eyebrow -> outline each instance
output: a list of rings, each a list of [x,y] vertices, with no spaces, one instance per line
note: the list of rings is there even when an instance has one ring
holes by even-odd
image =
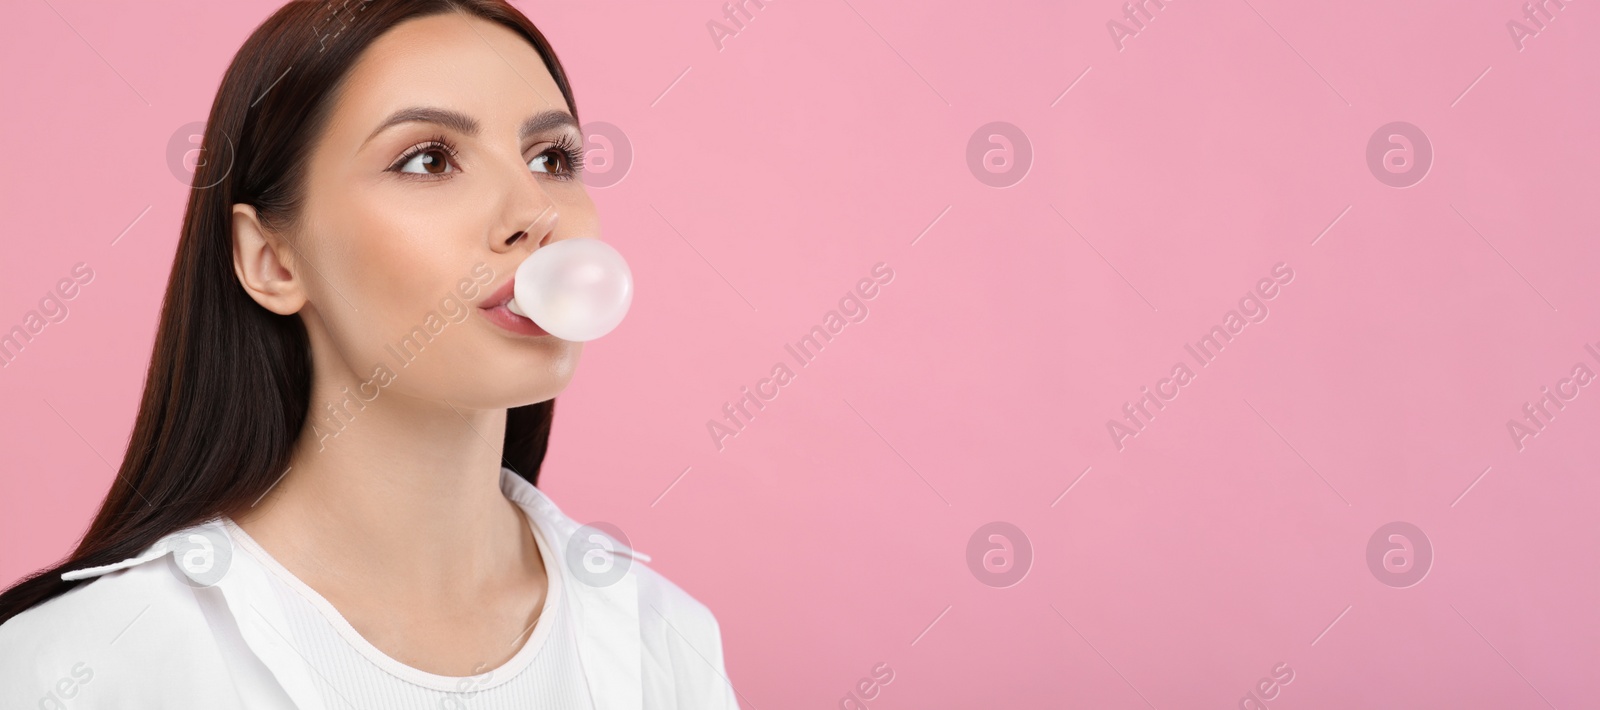
[[[406,108],[396,111],[381,123],[363,142],[362,147],[379,134],[393,126],[413,122],[422,122],[440,125],[470,137],[476,137],[480,131],[480,123],[474,118],[466,114],[447,109],[420,106]],[[537,114],[524,120],[518,131],[518,138],[522,139],[532,135],[564,127],[579,128],[575,118],[569,113],[552,109]]]

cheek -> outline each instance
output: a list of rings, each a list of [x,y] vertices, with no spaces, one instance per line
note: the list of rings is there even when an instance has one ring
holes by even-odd
[[[308,231],[320,242],[303,250],[314,266],[306,275],[313,302],[330,331],[330,336],[353,370],[363,376],[378,363],[411,371],[428,359],[421,353],[436,349],[435,341],[467,326],[472,304],[464,301],[448,303],[460,280],[473,276],[471,266],[453,267],[470,255],[460,235],[441,215],[422,215],[391,203],[394,195],[380,189],[360,194],[344,194],[342,202],[327,201]]]
[[[351,196],[326,234],[340,274],[337,284],[342,291],[349,284],[345,295],[365,315],[368,311],[389,328],[408,328],[418,322],[428,310],[438,311],[440,301],[449,296],[459,279],[471,277],[470,268],[451,268],[468,256],[470,231],[461,215],[445,210],[424,209],[393,190],[374,190]]]
[[[598,212],[592,199],[580,180],[549,189],[550,195],[559,211],[560,218],[556,229],[558,235],[568,235],[600,238]]]
[[[396,375],[386,390],[465,406],[506,407],[536,403],[559,395],[575,374],[584,344],[557,340],[534,342],[508,337],[481,318],[471,300],[462,299],[456,289],[463,279],[474,280],[474,266],[490,257],[482,238],[493,217],[482,203],[474,204],[447,190],[387,183],[353,184],[316,191],[307,230],[318,241],[306,287],[340,358],[358,379],[365,379],[380,365]],[[547,188],[560,213],[557,235],[600,236],[596,207],[581,183]],[[445,303],[455,293],[458,303]]]

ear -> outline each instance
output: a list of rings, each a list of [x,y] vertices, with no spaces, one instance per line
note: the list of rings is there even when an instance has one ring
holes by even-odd
[[[302,282],[295,273],[292,247],[284,242],[280,236],[265,229],[261,224],[253,206],[241,203],[233,205],[232,221],[233,262],[236,275],[246,292],[261,306],[280,315],[289,315],[297,312],[306,304],[307,298]]]

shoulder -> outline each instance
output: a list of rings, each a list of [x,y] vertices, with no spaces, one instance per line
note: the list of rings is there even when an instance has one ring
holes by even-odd
[[[721,651],[720,624],[711,609],[651,566],[633,559],[631,563],[638,585],[641,628],[648,628],[652,621],[661,626],[660,630],[669,632],[694,642],[700,647],[709,650]]]
[[[651,556],[634,549],[605,529],[607,524],[581,525],[563,512],[543,491],[510,473],[503,479],[506,495],[522,505],[549,540],[557,560],[573,583],[571,590],[582,608],[596,610],[593,622],[617,628],[637,629],[640,660],[647,697],[674,699],[670,707],[724,710],[737,710],[738,705],[726,672],[720,623],[711,608],[649,564]],[[600,629],[589,628],[590,636]]]
[[[653,665],[662,676],[670,678],[670,694],[678,699],[679,707],[714,708],[736,710],[738,706],[726,668],[720,623],[710,608],[648,564],[634,560],[631,564],[638,591],[639,629],[647,667]]]
[[[71,590],[23,612],[0,625],[0,707],[69,707],[155,706],[170,699],[172,687],[185,687],[203,699],[227,673],[219,664],[216,645],[193,588],[182,581],[169,555],[149,559],[131,558],[132,564],[89,578]]]
[[[534,523],[546,536],[558,563],[580,583],[579,593],[586,588],[608,588],[624,574],[633,578],[637,596],[637,610],[641,625],[668,634],[673,633],[720,652],[719,623],[710,608],[650,565],[651,556],[633,548],[616,534],[613,526],[604,523],[580,524],[564,512],[541,490],[512,474],[503,481],[507,495],[524,508]]]

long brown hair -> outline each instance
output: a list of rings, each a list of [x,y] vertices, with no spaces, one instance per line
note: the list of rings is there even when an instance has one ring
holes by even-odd
[[[504,25],[525,38],[541,56],[575,119],[578,113],[572,91],[554,51],[537,28],[506,0],[368,0],[336,6],[326,0],[296,0],[278,10],[255,30],[235,55],[220,85],[204,130],[200,151],[209,158],[196,168],[133,433],[117,475],[85,536],[68,557],[0,592],[0,623],[85,582],[61,580],[62,572],[113,563],[134,556],[170,532],[248,508],[282,477],[309,410],[311,363],[307,330],[298,315],[276,315],[251,300],[238,281],[232,265],[231,206],[236,203],[253,204],[265,225],[294,225],[304,199],[303,156],[309,153],[354,62],[375,39],[405,20],[457,11]],[[508,410],[503,450],[504,464],[534,484],[547,449],[554,399]]]

